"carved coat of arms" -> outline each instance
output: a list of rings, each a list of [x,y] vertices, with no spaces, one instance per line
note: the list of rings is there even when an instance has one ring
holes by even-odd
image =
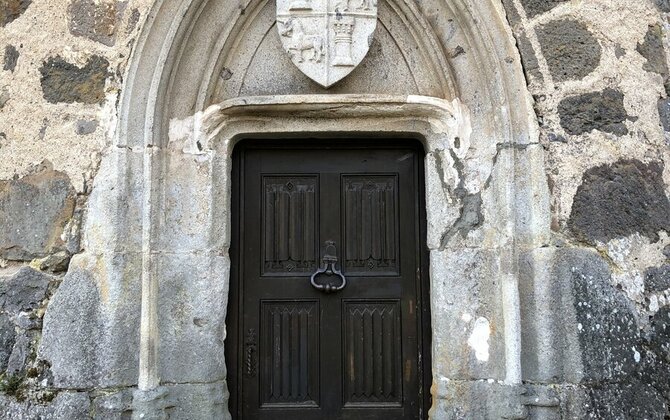
[[[377,23],[377,0],[277,0],[277,25],[282,44],[294,63],[300,70],[314,81],[327,88],[348,75],[366,56]]]

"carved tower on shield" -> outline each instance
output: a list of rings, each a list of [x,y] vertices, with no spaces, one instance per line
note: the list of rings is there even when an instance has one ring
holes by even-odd
[[[377,24],[377,5],[375,0],[277,0],[277,26],[282,45],[292,62],[308,77],[327,89],[348,75],[363,59],[369,51],[369,44]]]
[[[352,38],[355,20],[353,17],[343,17],[333,22],[335,51],[335,54],[332,65],[336,66],[356,66],[352,58]]]

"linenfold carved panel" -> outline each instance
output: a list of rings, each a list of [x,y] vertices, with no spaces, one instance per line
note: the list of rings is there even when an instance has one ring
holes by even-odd
[[[316,241],[317,229],[316,222],[317,193],[318,176],[263,176],[263,206],[263,275],[299,275],[303,273],[312,273],[316,268]]]
[[[261,406],[279,405],[288,407],[293,406],[319,406],[319,305],[317,301],[263,301],[261,309],[261,367],[260,390]]]
[[[377,22],[377,0],[277,0],[277,25],[282,44],[294,64],[306,75],[324,87],[329,87],[349,74],[363,59],[367,54]]]
[[[343,352],[345,405],[388,405],[397,406],[402,403],[402,387],[401,318],[399,301],[345,301],[343,311]]]
[[[345,262],[346,273],[350,275],[363,275],[368,274],[381,275],[399,275],[398,255],[397,175],[348,175],[343,177],[344,226]]]

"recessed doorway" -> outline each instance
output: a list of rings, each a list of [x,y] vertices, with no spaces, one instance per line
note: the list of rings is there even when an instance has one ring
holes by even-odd
[[[424,419],[430,406],[430,332],[422,145],[418,141],[391,139],[303,140],[245,140],[236,146],[233,158],[232,271],[227,327],[226,354],[231,413],[235,419]]]

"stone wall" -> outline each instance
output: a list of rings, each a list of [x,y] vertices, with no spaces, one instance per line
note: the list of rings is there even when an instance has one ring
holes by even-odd
[[[670,5],[665,1],[592,0],[503,0],[535,105],[551,198],[551,243],[522,260],[521,268],[528,276],[521,286],[523,376],[529,401],[525,414],[533,418],[662,418],[669,415],[670,393],[670,165],[670,74],[667,57]],[[56,306],[69,309],[64,322],[53,324],[64,329],[72,319],[94,328],[108,324],[87,321],[108,315],[84,310],[68,297],[78,293],[101,300],[97,289],[82,290],[94,283],[84,278],[82,264],[69,260],[83,251],[80,231],[101,157],[113,148],[119,100],[131,54],[152,1],[148,0],[7,0],[0,2],[0,53],[4,51],[0,92],[0,418],[122,418],[130,413],[137,358],[108,343],[82,341],[67,343],[73,346],[100,346],[104,358],[125,358],[123,380],[106,387],[86,385],[104,383],[105,378],[80,376],[68,382],[67,373],[77,376],[76,365],[95,361],[70,360],[68,372],[52,370],[49,350],[41,350],[42,320],[56,291]],[[497,410],[484,410],[475,387],[456,395],[452,410],[438,413],[445,417],[486,416]],[[192,393],[180,387],[169,402],[185,413],[199,399],[220,399],[218,392],[205,386]],[[493,394],[484,381],[480,385],[491,401],[509,396]],[[451,53],[453,60],[469,52],[462,48]],[[69,266],[70,281],[58,289]],[[60,336],[59,329],[50,332],[50,344]],[[133,261],[114,261],[115,266],[138,264]]]
[[[540,292],[530,282],[522,287],[522,299],[527,299],[525,325],[527,329],[550,328],[549,320],[541,321],[541,308],[569,315],[567,323],[548,335],[575,338],[573,343],[553,337],[544,342],[559,348],[543,366],[538,351],[537,335],[526,333],[526,380],[535,384],[552,384],[560,395],[560,413],[566,416],[605,418],[663,418],[669,414],[670,388],[661,377],[670,375],[669,333],[670,329],[670,119],[669,106],[670,83],[667,55],[670,8],[667,2],[532,0],[505,0],[505,7],[517,42],[541,131],[540,140],[545,150],[546,171],[551,191],[553,248],[546,251],[551,289]],[[562,362],[571,345],[580,348],[580,360]]]
[[[130,394],[123,389],[105,390],[89,393],[74,389],[55,389],[49,363],[37,355],[42,335],[42,319],[54,294],[68,269],[71,257],[81,252],[80,230],[92,184],[102,155],[112,145],[119,96],[128,59],[151,1],[78,0],[70,1],[21,0],[3,0],[0,4],[0,53],[2,57],[0,94],[0,419],[56,418],[60,419],[109,418],[110,406],[118,413],[129,409]]]

